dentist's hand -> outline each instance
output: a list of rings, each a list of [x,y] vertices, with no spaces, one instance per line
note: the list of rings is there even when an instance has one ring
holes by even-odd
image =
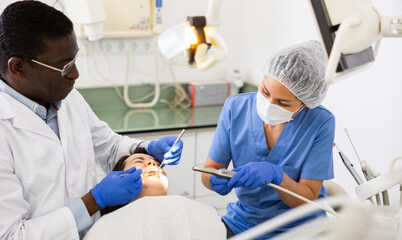
[[[250,162],[242,166],[234,169],[231,171],[237,171],[237,173],[232,177],[228,183],[228,187],[242,187],[255,188],[263,186],[269,183],[274,183],[272,184],[280,185],[284,178],[284,172],[282,167],[276,165],[268,162]]]
[[[162,162],[164,158],[165,160],[165,165],[176,165],[179,163],[181,156],[183,147],[183,143],[180,139],[172,149],[170,152],[169,150],[174,143],[177,137],[169,136],[160,139],[156,141],[151,141],[148,146],[147,149],[148,153],[154,157],[160,162]]]
[[[128,170],[124,171],[113,171],[109,173],[106,177],[91,190],[91,192],[96,202],[102,210],[106,206],[113,206],[127,203],[137,198],[140,194],[142,190],[142,181],[141,177],[142,169],[135,170],[137,168],[133,167]],[[128,174],[124,176],[119,176],[123,174]]]
[[[211,188],[216,192],[221,195],[224,196],[231,192],[233,188],[233,186],[230,187],[227,185],[229,181],[229,179],[225,178],[223,178],[213,175],[212,174],[209,180]],[[222,168],[218,170],[226,170],[226,168]]]

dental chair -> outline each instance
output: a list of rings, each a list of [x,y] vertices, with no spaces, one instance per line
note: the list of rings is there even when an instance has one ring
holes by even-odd
[[[323,207],[331,207],[338,210],[336,214],[325,218],[314,219],[308,222],[275,236],[273,239],[278,239],[283,240],[287,239],[298,240],[342,240],[346,239],[361,240],[389,240],[402,239],[402,223],[401,210],[397,207],[374,206],[369,204],[365,204],[357,200],[353,200],[343,193],[338,196],[330,196],[326,199],[321,199],[314,202]],[[231,238],[229,240],[239,240],[254,239],[274,230],[291,222],[309,215],[320,210],[316,205],[308,204],[304,204],[280,215]]]
[[[323,183],[324,186],[327,192],[327,195],[328,197],[333,196],[344,196],[349,197],[348,193],[338,184],[330,180],[325,180]]]

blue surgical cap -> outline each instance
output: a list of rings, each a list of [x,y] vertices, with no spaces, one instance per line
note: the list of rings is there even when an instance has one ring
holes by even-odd
[[[300,100],[310,109],[314,108],[321,104],[325,97],[328,89],[325,79],[326,58],[323,52],[323,49],[320,42],[311,40],[306,42],[283,49],[273,54],[267,62],[264,68],[264,74],[280,82],[286,87]]]

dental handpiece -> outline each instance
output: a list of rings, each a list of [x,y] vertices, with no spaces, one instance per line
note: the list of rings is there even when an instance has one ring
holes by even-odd
[[[337,149],[341,159],[345,166],[351,174],[353,178],[354,178],[358,185],[360,185],[364,182],[363,181],[358,174],[353,165],[347,157],[343,153],[338,147],[339,146],[335,145],[336,149]]]
[[[218,170],[207,168],[199,167],[195,167],[195,166],[191,169],[194,171],[196,171],[210,174],[221,177],[230,179],[232,177],[236,174],[236,172],[228,170]]]
[[[362,170],[363,174],[367,181],[369,181],[375,178],[380,175],[375,169],[370,166],[365,160],[361,160],[360,156],[359,156],[351,138],[347,129],[345,127],[345,131],[348,138],[357,157],[360,162],[361,168],[361,172]],[[388,193],[386,190],[382,193],[383,195],[383,201],[384,205],[388,205],[389,204]],[[381,201],[379,193],[374,196],[376,197],[377,205],[381,205]]]
[[[301,199],[301,200],[314,205],[323,210],[331,213],[337,216],[339,215],[332,209],[323,207],[316,203],[287,189],[269,182],[267,185],[280,191],[284,192],[294,197]],[[227,170],[223,170],[225,169],[219,170],[214,169],[199,167],[195,167],[195,166],[192,168],[194,172],[195,171],[211,174],[220,177],[230,179],[238,172]]]
[[[358,185],[364,184],[363,183],[363,181],[358,174],[353,165],[350,161],[346,156],[334,142],[334,145],[336,149],[337,149],[341,159],[345,166],[351,174],[353,178],[354,178]],[[374,206],[374,201],[370,198],[368,199]]]
[[[361,160],[360,156],[359,156],[351,138],[347,129],[345,127],[345,131],[351,145],[360,163],[361,167],[361,169],[367,181],[368,181],[378,176],[379,174],[378,172],[374,172],[374,169],[365,161]]]

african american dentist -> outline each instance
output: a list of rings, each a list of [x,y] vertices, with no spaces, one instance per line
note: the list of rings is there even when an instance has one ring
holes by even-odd
[[[72,87],[79,75],[75,62],[78,52],[77,41],[72,22],[61,12],[39,1],[19,1],[8,6],[0,16],[0,217],[0,239],[79,239],[81,232],[92,225],[94,219],[90,217],[104,207],[127,203],[139,196],[142,186],[141,169],[132,168],[122,172],[109,172],[119,157],[129,154],[139,146],[144,146],[159,162],[166,156],[167,164],[177,164],[181,155],[183,143],[179,142],[173,150],[168,151],[177,137],[166,137],[155,141],[147,142],[114,133],[106,123],[98,119],[79,92]],[[96,163],[103,168],[108,175],[97,185]]]

